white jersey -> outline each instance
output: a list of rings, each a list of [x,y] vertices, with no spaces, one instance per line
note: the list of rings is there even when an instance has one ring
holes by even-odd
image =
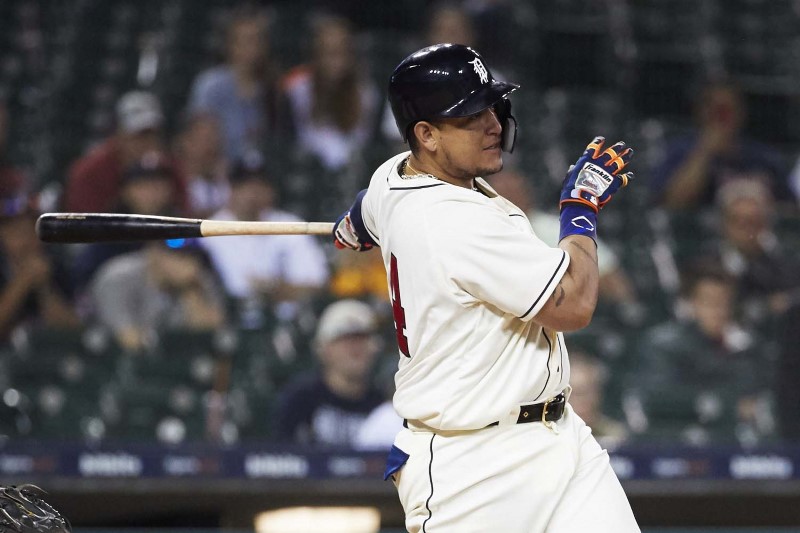
[[[397,170],[409,153],[396,155],[376,170],[362,203],[363,224],[380,246],[388,276],[400,354],[393,405],[401,416],[440,430],[479,429],[519,411],[519,405],[544,401],[565,389],[569,379],[568,357],[562,334],[545,328],[530,320],[541,310],[570,264],[567,252],[545,245],[534,233],[523,211],[495,193],[482,179],[476,180],[480,191],[459,187],[428,176],[401,177]]]

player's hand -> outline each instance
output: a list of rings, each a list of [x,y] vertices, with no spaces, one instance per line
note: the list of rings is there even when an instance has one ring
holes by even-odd
[[[360,240],[354,227],[350,215],[350,210],[339,217],[336,221],[334,225],[333,235],[334,239],[334,245],[341,250],[346,248],[357,251],[367,251],[373,247],[372,243],[364,242]]]
[[[587,147],[583,155],[569,170],[564,180],[560,200],[560,207],[570,204],[584,205],[590,208],[596,213],[609,202],[615,193],[621,188],[627,186],[634,176],[632,172],[621,173],[633,156],[633,149],[627,147],[624,142],[618,142],[612,146],[604,149],[605,137],[597,136]]]

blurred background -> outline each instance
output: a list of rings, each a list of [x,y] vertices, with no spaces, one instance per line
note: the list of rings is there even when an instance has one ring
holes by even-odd
[[[516,149],[490,183],[527,212],[538,235],[556,245],[558,192],[565,171],[595,135],[624,140],[636,150],[634,184],[601,214],[601,298],[591,326],[566,337],[572,362],[572,404],[607,448],[644,531],[800,531],[800,418],[800,3],[795,0],[491,0],[370,2],[307,0],[236,3],[218,0],[4,0],[0,3],[0,483],[34,482],[47,490],[79,531],[391,532],[403,530],[402,512],[392,484],[381,480],[385,455],[401,422],[390,407],[397,353],[385,275],[379,253],[338,253],[326,238],[273,236],[117,244],[43,245],[32,231],[36,216],[47,211],[123,212],[232,220],[335,220],[382,161],[404,149],[384,97],[389,74],[406,55],[430,43],[454,42],[476,46],[496,77],[523,85],[511,98],[519,127]]]

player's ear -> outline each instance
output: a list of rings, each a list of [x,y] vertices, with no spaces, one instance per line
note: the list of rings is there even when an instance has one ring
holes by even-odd
[[[429,151],[435,151],[437,144],[437,138],[435,134],[437,130],[436,126],[432,123],[427,121],[419,121],[414,126],[412,133],[416,138],[420,147]]]

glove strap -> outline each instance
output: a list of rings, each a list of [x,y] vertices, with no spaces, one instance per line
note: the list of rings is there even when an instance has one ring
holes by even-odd
[[[562,203],[560,218],[560,234],[559,241],[570,235],[582,235],[590,237],[596,242],[597,240],[597,214],[593,209],[588,206],[577,203]]]

